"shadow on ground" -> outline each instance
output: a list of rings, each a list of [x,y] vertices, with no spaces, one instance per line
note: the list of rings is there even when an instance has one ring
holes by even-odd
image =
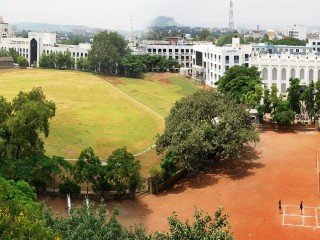
[[[228,178],[235,181],[243,179],[254,175],[257,169],[262,169],[265,165],[260,162],[260,154],[257,150],[252,147],[248,147],[240,159],[225,160],[206,168],[196,176],[183,179],[170,189],[158,195],[159,196],[170,194],[178,194],[188,189],[202,189],[213,185],[218,183],[221,178]]]

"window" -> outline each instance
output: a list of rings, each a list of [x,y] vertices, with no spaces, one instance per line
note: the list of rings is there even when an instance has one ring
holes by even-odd
[[[234,56],[234,62],[235,64],[239,63],[239,56]]]
[[[262,79],[264,80],[268,80],[268,69],[266,68],[265,67],[262,71]]]
[[[172,53],[172,49],[169,49],[169,53]]]
[[[148,49],[148,52],[151,53],[151,49]]]
[[[286,77],[287,79],[286,74],[287,76],[286,70],[284,67],[281,72],[281,79],[282,81],[286,81]]]
[[[175,53],[179,53],[179,49],[175,49]]]
[[[276,68],[273,68],[272,73],[272,80],[277,80],[277,74],[278,72]]]
[[[167,51],[167,49],[163,49],[163,53],[166,53]]]
[[[225,56],[225,63],[228,64],[229,64],[230,57],[229,56]]]

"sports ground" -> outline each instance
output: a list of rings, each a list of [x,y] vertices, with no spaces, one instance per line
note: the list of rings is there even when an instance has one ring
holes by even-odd
[[[185,95],[196,91],[198,87],[189,80],[178,75],[165,73],[147,74],[144,79],[131,79],[112,77],[103,77],[93,74],[75,71],[66,71],[39,69],[26,69],[22,70],[0,70],[0,94],[10,101],[21,91],[29,91],[34,87],[42,87],[47,99],[54,101],[57,107],[56,115],[50,122],[50,135],[45,141],[47,155],[58,155],[70,159],[76,159],[82,150],[88,147],[93,147],[97,155],[105,159],[115,148],[126,147],[134,154],[140,153],[154,144],[156,135],[164,130],[164,120],[174,103]],[[149,152],[145,155],[138,155],[143,167],[142,171],[145,175],[152,163],[149,156],[156,156],[155,152]]]
[[[311,132],[307,133],[294,133],[262,132],[261,141],[256,147],[256,151],[251,152],[244,160],[222,165],[213,170],[208,170],[195,178],[186,179],[179,183],[171,190],[157,196],[147,194],[139,197],[134,201],[124,201],[120,203],[121,211],[119,219],[128,226],[137,223],[142,223],[151,230],[165,229],[168,227],[166,219],[174,210],[182,219],[191,219],[195,208],[202,209],[212,214],[219,206],[223,206],[225,210],[230,216],[229,220],[236,239],[241,240],[253,239],[257,240],[284,239],[305,239],[312,240],[320,239],[320,230],[316,225],[315,207],[320,207],[320,201],[318,191],[318,176],[316,172],[316,154],[320,141],[320,134]],[[298,226],[283,225],[283,215],[279,214],[278,205],[280,199],[283,205],[290,205],[299,206],[300,201],[304,201],[305,207],[305,217],[301,216],[298,208],[287,206],[287,214],[295,216],[285,216],[285,223]],[[48,200],[48,205],[52,205],[59,212],[64,212],[65,204],[64,200]],[[118,204],[118,202],[108,203],[110,208]]]

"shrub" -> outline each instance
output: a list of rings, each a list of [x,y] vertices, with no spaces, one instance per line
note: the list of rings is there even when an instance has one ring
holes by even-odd
[[[72,196],[76,196],[80,194],[81,188],[80,186],[73,181],[69,179],[65,179],[63,182],[58,185],[59,191],[61,194],[65,195],[70,194]]]
[[[150,168],[149,173],[150,177],[152,180],[156,182],[161,182],[159,181],[163,180],[164,175],[164,171],[163,170],[160,166],[161,165],[154,165]]]
[[[177,163],[179,159],[179,157],[176,152],[169,151],[161,161],[160,166],[162,168],[163,172],[163,177],[164,179],[168,179],[171,176],[177,172]]]

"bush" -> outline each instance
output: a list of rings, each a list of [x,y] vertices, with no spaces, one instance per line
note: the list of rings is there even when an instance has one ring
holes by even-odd
[[[179,159],[179,157],[176,152],[169,151],[161,161],[160,166],[162,168],[163,172],[163,177],[165,180],[169,178],[171,176],[177,172],[177,163]]]
[[[163,180],[164,175],[164,171],[163,170],[160,166],[161,165],[154,165],[150,168],[149,173],[150,177],[152,180],[156,182],[161,182],[159,181]]]
[[[80,186],[73,181],[69,179],[65,179],[63,182],[58,185],[59,191],[61,194],[65,195],[70,194],[72,196],[76,196],[80,194],[81,188]]]

